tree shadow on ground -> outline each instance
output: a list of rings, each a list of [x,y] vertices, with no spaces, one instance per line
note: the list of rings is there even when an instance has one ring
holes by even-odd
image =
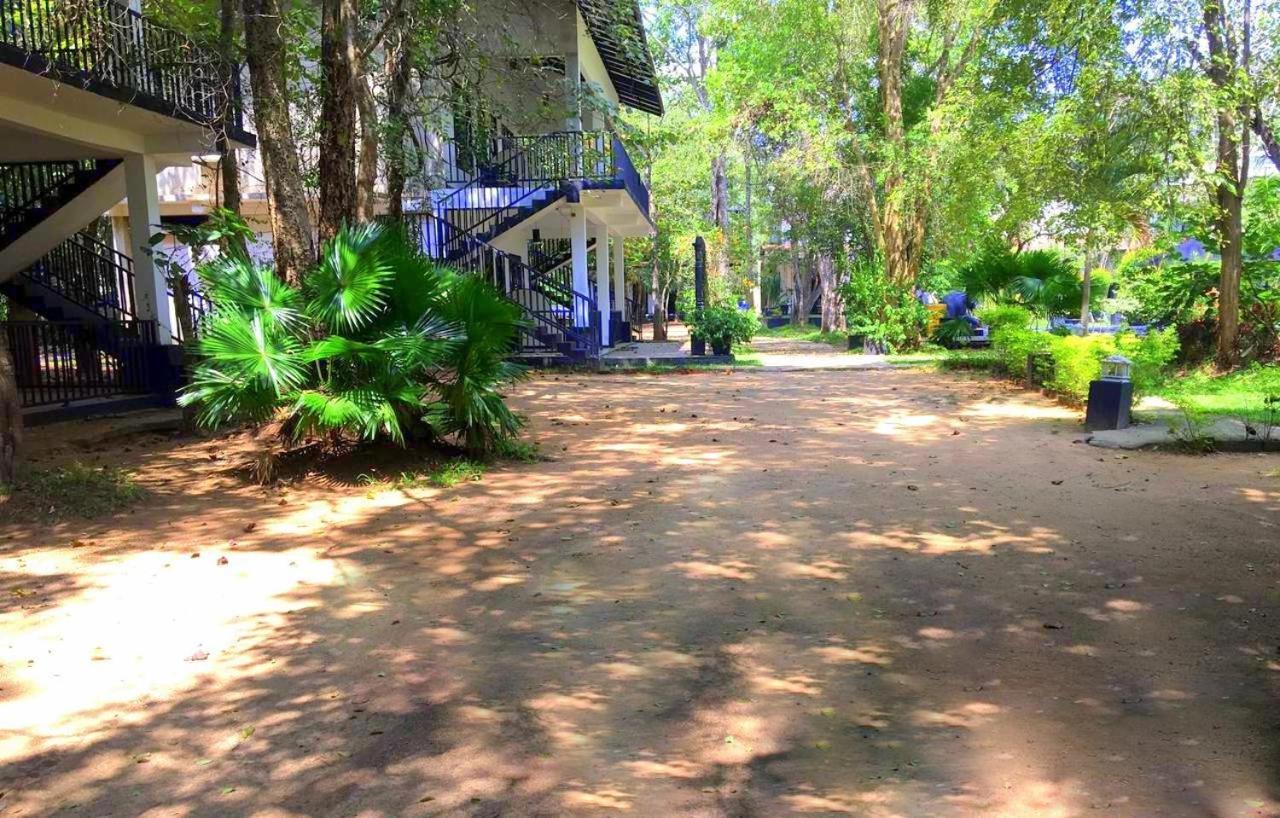
[[[90,525],[9,531],[0,558],[6,583],[40,574],[57,586],[38,616],[13,605],[0,612],[6,695],[0,698],[3,805],[13,815],[349,816],[899,816],[1267,815],[1277,798],[1274,724],[1280,671],[1264,648],[1275,627],[1257,614],[1276,575],[1267,537],[1242,490],[1265,490],[1228,462],[1188,461],[1176,474],[1072,444],[1072,420],[1039,399],[1003,390],[994,402],[976,384],[878,372],[539,379],[518,389],[549,462],[507,467],[457,489],[318,486],[253,488],[224,474],[234,438],[136,450],[135,465],[161,494],[147,509]],[[1223,486],[1219,504],[1189,507],[1186,492],[1206,482]],[[66,539],[92,531],[93,548],[70,548]],[[1255,569],[1213,571],[1206,558]]]

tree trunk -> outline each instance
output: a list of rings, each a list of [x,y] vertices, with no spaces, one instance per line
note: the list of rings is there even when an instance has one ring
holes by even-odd
[[[318,173],[320,181],[320,194],[318,227],[319,241],[322,246],[335,235],[341,226],[354,220],[357,203],[355,152],[358,68],[354,31],[357,20],[356,0],[322,0],[321,57],[322,81]]]
[[[652,242],[651,265],[651,290],[654,299],[653,314],[653,341],[665,341],[667,337],[667,326],[665,308],[665,294],[661,281],[657,242],[655,238]]]
[[[0,326],[0,485],[13,485],[15,478],[17,461],[22,435],[22,418],[14,365],[9,349],[7,332]]]
[[[237,154],[224,136],[218,140],[219,160],[218,166],[221,186],[221,207],[238,215],[241,211],[241,195]],[[238,0],[221,0],[220,11],[219,52],[224,62],[233,72],[238,64],[235,52],[235,45],[238,29]],[[238,250],[242,252],[246,250],[243,240],[239,237],[227,241],[234,241]],[[227,80],[229,85],[233,78],[228,76]],[[185,336],[189,341],[192,336]]]
[[[762,313],[761,294],[761,277],[760,254],[755,245],[753,216],[753,159],[749,139],[747,148],[744,152],[745,158],[744,168],[745,222],[746,246],[749,262],[749,273],[751,284],[751,308],[754,315],[758,316]]]
[[[834,260],[830,255],[824,253],[819,256],[817,266],[821,292],[821,331],[827,333],[841,331],[844,327],[843,303],[840,297],[838,280]]]
[[[400,223],[403,218],[403,201],[407,177],[405,144],[409,127],[406,111],[406,105],[411,75],[411,55],[409,51],[410,38],[407,32],[397,30],[396,45],[387,47],[385,70],[387,74],[387,121],[385,154],[387,177],[388,214],[394,223]],[[403,22],[403,16],[395,21],[398,28]]]
[[[1238,352],[1239,303],[1243,256],[1242,204],[1249,156],[1241,154],[1241,129],[1239,101],[1230,93],[1238,67],[1235,50],[1229,39],[1221,0],[1204,0],[1202,7],[1209,53],[1205,70],[1220,94],[1216,113],[1217,139],[1216,182],[1214,186],[1214,229],[1219,242],[1220,264],[1217,346],[1217,364],[1223,368],[1234,366]],[[1244,51],[1247,71],[1248,28],[1246,19]],[[1246,135],[1251,124],[1246,116],[1243,129]]]
[[[722,152],[712,159],[711,202],[711,221],[721,234],[717,252],[716,264],[721,280],[729,280],[729,239],[730,231],[728,207],[728,186],[725,154]]]
[[[268,201],[273,232],[276,273],[286,282],[297,283],[303,270],[314,260],[315,255],[298,151],[291,124],[286,66],[286,48],[283,38],[284,9],[282,0],[243,0],[246,58],[249,67],[254,104],[254,118],[267,186]]]
[[[1277,137],[1273,128],[1263,119],[1260,108],[1255,107],[1251,122],[1251,126],[1265,150],[1268,157],[1278,172],[1280,172],[1280,141]]]
[[[366,222],[376,217],[376,187],[379,149],[379,138],[377,118],[377,107],[370,78],[362,77],[356,82],[360,137],[357,181],[356,213],[355,218],[357,222]]]
[[[1092,271],[1091,265],[1086,262],[1082,278],[1082,296],[1080,312],[1080,320],[1083,334],[1087,335],[1091,316],[1091,303]]]

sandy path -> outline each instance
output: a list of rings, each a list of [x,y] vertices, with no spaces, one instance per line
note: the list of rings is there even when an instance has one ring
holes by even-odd
[[[509,467],[459,489],[392,492],[352,484],[258,491],[222,475],[234,442],[135,440],[126,455],[155,493],[139,512],[99,524],[0,531],[0,815],[350,817],[355,818],[593,816],[757,818],[795,816],[1066,818],[1078,816],[1280,816],[1280,485],[1278,456],[1113,455],[1080,444],[1073,415],[1028,393],[915,371],[743,372],[659,376],[554,377],[523,384],[516,399],[553,462]],[[39,431],[38,442],[84,431]]]

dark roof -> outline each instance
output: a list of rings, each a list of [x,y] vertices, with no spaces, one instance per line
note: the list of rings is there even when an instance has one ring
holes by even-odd
[[[658,115],[665,113],[641,16],[638,0],[576,0],[621,103],[635,109]]]

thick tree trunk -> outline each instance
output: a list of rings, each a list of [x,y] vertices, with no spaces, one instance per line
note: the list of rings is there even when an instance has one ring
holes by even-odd
[[[376,217],[376,187],[379,152],[379,138],[377,116],[377,107],[370,78],[365,77],[357,81],[357,94],[360,138],[357,180],[356,214],[355,219],[360,222],[368,221]]]
[[[1229,92],[1234,82],[1237,68],[1235,47],[1229,42],[1221,0],[1204,0],[1202,8],[1209,51],[1206,72],[1221,95],[1216,114],[1217,140],[1216,182],[1214,186],[1214,228],[1219,242],[1220,266],[1218,313],[1217,362],[1220,367],[1227,368],[1236,364],[1238,353],[1239,302],[1243,257],[1242,205],[1249,156],[1241,154],[1241,125],[1237,100]],[[1246,120],[1243,124],[1246,135],[1251,124]],[[1245,54],[1247,61],[1248,45],[1246,28]]]
[[[16,467],[22,436],[22,417],[14,364],[9,351],[8,333],[0,327],[0,485],[12,485],[15,479]]]
[[[387,179],[388,213],[393,222],[398,223],[403,219],[403,201],[407,178],[406,157],[406,142],[409,125],[406,109],[406,105],[411,76],[411,55],[409,49],[410,38],[407,32],[397,31],[395,48],[388,44],[385,68],[387,75],[387,135],[385,151]],[[403,21],[399,18],[397,26]]]
[[[824,252],[818,259],[817,263],[820,286],[821,310],[821,331],[825,333],[841,331],[845,328],[843,302],[840,296],[838,279],[834,259]]]
[[[318,232],[321,246],[333,237],[341,226],[354,220],[357,205],[356,160],[355,152],[358,68],[354,31],[358,19],[354,0],[322,0],[321,45],[322,88],[318,170],[320,185]]]
[[[222,207],[238,214],[241,206],[241,198],[236,154],[225,139],[220,139],[219,144],[220,159],[219,164],[222,192]],[[235,43],[239,26],[238,0],[220,0],[220,26],[218,43],[220,55],[229,72],[234,72],[236,64]],[[227,81],[230,85],[234,80],[234,76],[228,76]]]
[[[728,186],[725,154],[722,152],[712,159],[711,200],[711,221],[717,228],[720,233],[716,262],[717,270],[722,280],[727,280],[729,276],[729,240],[730,230],[728,206]]]
[[[1222,181],[1217,186],[1215,228],[1220,244],[1220,270],[1218,310],[1217,360],[1220,367],[1227,368],[1233,366],[1237,361],[1241,278],[1243,261],[1242,198],[1237,191],[1235,182]]]
[[[304,192],[300,159],[291,125],[286,64],[286,51],[283,35],[284,8],[282,0],[243,0],[246,58],[249,67],[254,104],[254,120],[266,179],[277,274],[286,282],[297,283],[303,270],[315,259],[311,225]]]
[[[653,341],[665,341],[667,337],[667,328],[665,299],[666,294],[661,284],[657,245],[655,240],[651,260],[651,291],[654,297],[653,316]]]

